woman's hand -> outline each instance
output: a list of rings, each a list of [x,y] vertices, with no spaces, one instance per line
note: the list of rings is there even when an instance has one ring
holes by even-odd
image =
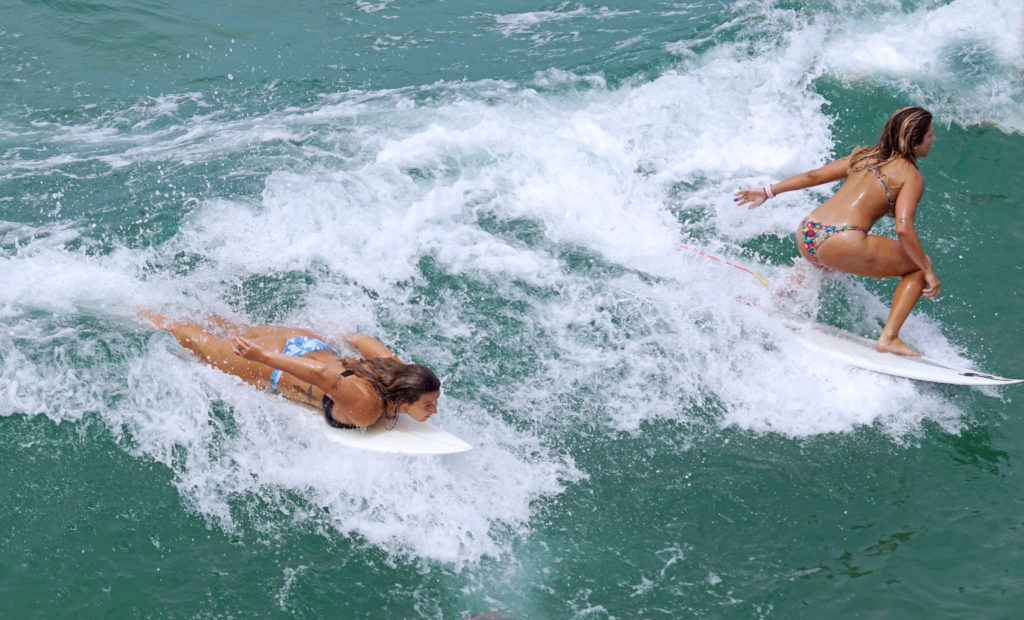
[[[234,336],[230,342],[234,353],[248,360],[262,362],[268,350],[254,342],[240,336]]]
[[[923,291],[923,296],[927,298],[934,298],[939,295],[941,287],[940,281],[935,273],[929,270],[924,273],[926,284],[926,286]]]
[[[734,201],[739,205],[749,204],[748,209],[753,209],[763,204],[769,198],[763,188],[757,188],[755,189],[741,189],[734,194]]]

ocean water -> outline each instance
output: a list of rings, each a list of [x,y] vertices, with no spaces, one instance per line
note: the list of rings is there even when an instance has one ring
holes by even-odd
[[[1024,388],[941,387],[851,369],[803,350],[766,311],[773,303],[866,336],[878,333],[893,283],[813,276],[791,297],[774,296],[795,270],[791,230],[830,188],[788,194],[753,212],[732,204],[734,189],[779,179],[875,141],[884,118],[899,105],[924,105],[936,113],[937,144],[920,166],[927,182],[917,225],[944,285],[940,300],[922,302],[905,327],[904,337],[933,357],[1008,376],[1023,377],[1024,222],[1024,6],[1017,0],[654,1],[465,3],[391,0],[344,2],[0,2],[0,456],[0,614],[6,617],[769,618],[1010,618],[1024,609]],[[331,339],[350,329],[373,333],[403,356],[435,368],[445,383],[437,424],[475,444],[473,452],[438,459],[376,454],[330,446],[294,407],[196,362],[131,318],[140,305],[195,319],[211,311],[243,321],[307,326]],[[680,243],[751,270],[772,283],[770,291],[740,270],[679,248]]]

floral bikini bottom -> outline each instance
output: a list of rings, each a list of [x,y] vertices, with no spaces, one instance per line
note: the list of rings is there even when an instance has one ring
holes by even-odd
[[[799,231],[800,241],[810,256],[816,256],[818,247],[828,239],[837,234],[851,230],[858,230],[866,235],[867,231],[859,227],[846,225],[827,225],[805,218],[801,223]]]

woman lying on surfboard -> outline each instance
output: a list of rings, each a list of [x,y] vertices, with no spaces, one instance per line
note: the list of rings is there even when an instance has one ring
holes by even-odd
[[[436,413],[441,383],[430,369],[417,364],[405,364],[379,341],[365,334],[346,334],[342,339],[364,359],[343,358],[334,354],[322,339],[306,329],[275,326],[242,326],[220,317],[210,317],[208,328],[196,323],[170,319],[150,310],[141,310],[137,316],[161,330],[171,333],[183,347],[191,350],[209,365],[253,385],[322,411],[328,424],[341,428],[370,427],[382,417],[393,418],[403,412],[421,423]]]
[[[754,208],[780,193],[846,179],[834,195],[804,218],[796,232],[797,247],[803,257],[817,267],[875,278],[902,277],[894,292],[891,309],[882,332],[876,343],[876,350],[910,356],[921,355],[899,338],[899,331],[921,295],[932,299],[940,293],[940,282],[914,228],[914,216],[923,191],[923,178],[917,166],[917,159],[927,155],[935,139],[931,113],[920,107],[905,107],[890,115],[875,146],[855,148],[850,155],[817,169],[798,174],[762,188],[739,190],[734,201]],[[885,215],[895,218],[896,239],[868,233],[872,226]]]

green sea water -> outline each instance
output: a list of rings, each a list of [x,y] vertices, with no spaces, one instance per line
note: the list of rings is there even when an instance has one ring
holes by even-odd
[[[1024,609],[1022,387],[970,388],[921,383],[855,370],[807,352],[770,317],[772,303],[868,337],[884,322],[893,282],[811,276],[797,293],[778,302],[773,294],[795,269],[791,231],[830,188],[788,194],[753,212],[733,206],[731,193],[812,167],[875,139],[886,116],[899,105],[924,105],[936,113],[937,144],[920,166],[927,183],[916,224],[944,286],[939,301],[922,301],[903,330],[906,339],[936,359],[1024,378],[1024,274],[1020,163],[1024,158],[1024,8],[1014,0],[783,2],[502,2],[476,6],[447,2],[0,2],[0,463],[0,613],[3,617],[772,618],[1014,618]],[[214,312],[244,321],[307,326],[336,344],[344,331],[371,332],[404,357],[436,368],[445,388],[436,423],[476,446],[469,454],[425,458],[354,451],[327,443],[300,407],[260,394],[182,354],[174,343],[131,319],[140,305],[190,319]],[[681,243],[747,268],[773,283],[770,291],[742,271],[677,248]]]

